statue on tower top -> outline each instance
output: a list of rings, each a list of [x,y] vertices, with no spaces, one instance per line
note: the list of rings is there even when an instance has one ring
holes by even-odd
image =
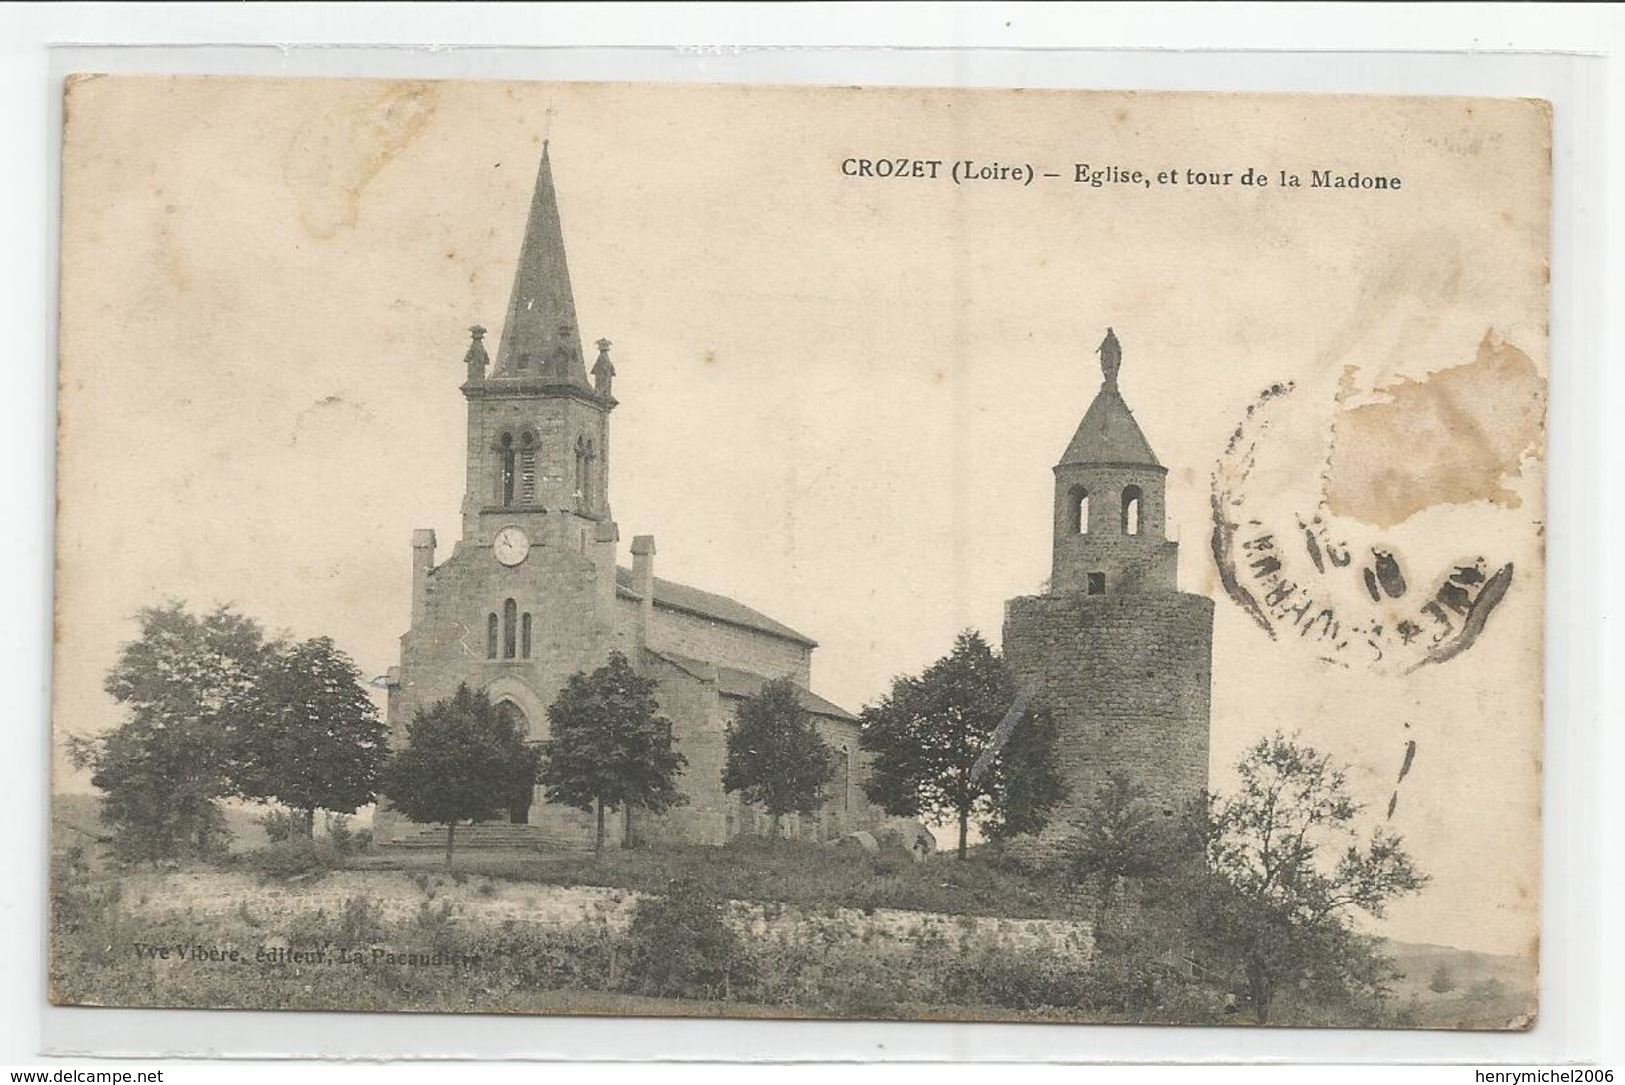
[[[1120,344],[1112,328],[1108,327],[1106,335],[1097,350],[1100,356],[1105,386],[1112,389],[1116,388],[1122,353]]]

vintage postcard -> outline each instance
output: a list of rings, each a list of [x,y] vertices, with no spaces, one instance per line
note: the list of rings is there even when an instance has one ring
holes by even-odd
[[[1541,100],[82,76],[65,87],[50,989],[59,1004],[110,1006],[1475,1029],[1528,1029],[1538,1017],[1550,112]]]

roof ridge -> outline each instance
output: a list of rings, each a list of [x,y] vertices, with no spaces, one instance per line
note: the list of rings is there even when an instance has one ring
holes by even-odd
[[[654,605],[695,614],[699,616],[797,642],[810,648],[818,646],[815,640],[756,609],[731,597],[656,576],[654,580]],[[634,598],[641,598],[634,585],[632,570],[617,564],[617,588]]]

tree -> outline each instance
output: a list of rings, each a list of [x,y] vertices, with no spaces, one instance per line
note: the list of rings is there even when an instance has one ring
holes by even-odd
[[[827,800],[826,786],[834,776],[834,753],[818,734],[809,714],[801,706],[798,688],[787,678],[769,682],[740,706],[734,725],[727,736],[723,785],[726,792],[740,792],[745,801],[765,808],[772,817],[772,836],[777,839],[783,814],[814,812]]]
[[[139,636],[124,645],[103,687],[127,712],[126,721],[103,737],[69,739],[69,756],[78,767],[91,769],[93,785],[105,793],[100,815],[114,830],[114,850],[129,859],[157,859],[213,850],[224,843],[225,827],[218,801],[234,792],[238,766],[234,752],[238,737],[253,725],[263,673],[276,652],[257,623],[224,606],[200,617],[189,613],[180,601],[139,611]]]
[[[466,684],[460,685],[452,697],[418,710],[408,728],[406,746],[389,758],[382,776],[382,789],[392,804],[414,822],[444,824],[447,830],[445,864],[452,864],[456,823],[464,821],[474,823],[494,819],[518,788],[534,785],[538,771],[538,751],[527,745],[510,715],[497,711],[486,694],[473,692]]]
[[[1431,991],[1437,994],[1445,994],[1457,988],[1457,983],[1452,972],[1445,963],[1441,962],[1432,973],[1428,986]]]
[[[1006,840],[1022,834],[1037,834],[1048,823],[1051,812],[1068,795],[1068,788],[1056,768],[1058,727],[1049,708],[1040,702],[1029,705],[987,769],[983,781],[988,788],[990,798],[981,823],[983,831],[993,840]]]
[[[658,715],[654,681],[637,675],[622,652],[613,651],[607,664],[588,675],[580,671],[571,676],[548,712],[551,734],[543,746],[542,780],[548,800],[596,814],[595,850],[601,852],[605,841],[605,812],[635,806],[657,813],[686,801],[675,782],[686,760],[676,749],[669,721]]]
[[[1256,1022],[1265,1024],[1277,993],[1289,984],[1326,993],[1381,995],[1389,972],[1374,939],[1358,934],[1350,924],[1355,911],[1380,918],[1389,899],[1420,890],[1429,880],[1414,865],[1398,837],[1380,828],[1363,838],[1354,823],[1363,808],[1348,795],[1345,770],[1334,766],[1329,757],[1276,732],[1250,749],[1239,765],[1240,789],[1233,797],[1212,802],[1204,830],[1207,870],[1199,890],[1202,931],[1210,947],[1233,960],[1245,978]]]
[[[955,818],[958,826],[958,856],[966,856],[969,821],[980,816],[994,833],[1037,832],[1065,791],[1054,767],[1054,728],[1041,711],[1027,714],[987,770],[978,775],[974,768],[1018,694],[1002,660],[976,631],[968,630],[957,636],[953,650],[919,675],[896,678],[888,695],[862,713],[861,745],[875,755],[871,775],[864,787],[868,798],[896,816],[924,816],[938,825]]]
[[[1179,854],[1173,831],[1146,799],[1143,787],[1116,773],[1085,806],[1076,820],[1077,833],[1067,844],[1067,860],[1070,876],[1080,883],[1094,882],[1097,895],[1095,927],[1098,934],[1117,889],[1128,879],[1153,877],[1171,872]]]
[[[247,798],[276,801],[301,813],[299,831],[311,837],[316,809],[351,815],[375,799],[378,780],[388,756],[386,730],[352,660],[324,636],[278,650],[268,663],[258,689],[259,717],[243,731],[236,748],[238,793]]]

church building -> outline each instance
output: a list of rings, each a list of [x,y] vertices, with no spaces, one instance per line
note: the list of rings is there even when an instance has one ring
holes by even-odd
[[[611,415],[617,404],[609,341],[601,338],[590,370],[582,350],[548,150],[545,146],[506,315],[494,360],[487,351],[484,328],[472,327],[461,391],[467,402],[466,480],[460,538],[443,557],[434,530],[418,530],[412,539],[411,626],[401,639],[401,663],[389,672],[387,713],[392,744],[405,744],[407,725],[419,709],[453,694],[461,682],[486,693],[533,743],[548,736],[547,709],[572,673],[597,669],[618,649],[658,685],[657,698],[687,764],[678,785],[689,801],[666,814],[631,813],[614,819],[614,843],[630,828],[637,839],[719,844],[739,834],[764,831],[768,818],[722,790],[726,732],[739,704],[770,679],[789,677],[836,760],[829,801],[816,816],[785,818],[790,835],[826,840],[874,825],[879,816],[862,795],[863,762],[855,716],[810,691],[813,639],[739,601],[655,576],[655,538],[643,534],[631,540],[629,567],[619,564],[620,536],[610,502]],[[507,802],[505,824],[475,827],[464,839],[470,845],[582,845],[594,837],[590,815],[546,802],[539,786]],[[375,835],[381,845],[440,841],[440,829],[413,824],[390,808],[386,796],[377,813]]]
[[[1056,840],[1072,817],[1118,775],[1141,787],[1157,812],[1174,815],[1208,787],[1213,600],[1177,589],[1177,545],[1165,535],[1166,474],[1119,390],[1122,347],[1110,328],[1099,349],[1104,381],[1054,470],[1051,577],[1046,593],[1006,601],[1003,652],[1024,693],[1048,706],[1059,726],[1059,762],[1070,793],[1043,836]]]

